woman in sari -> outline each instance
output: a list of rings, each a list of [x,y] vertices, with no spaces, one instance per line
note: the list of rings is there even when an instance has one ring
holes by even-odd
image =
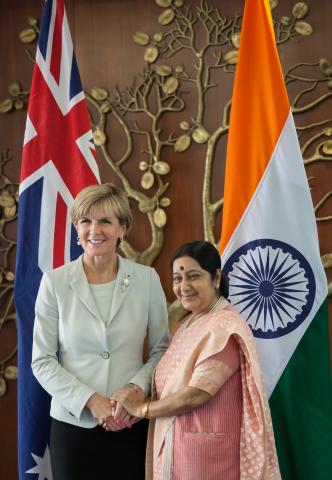
[[[244,318],[228,303],[228,281],[222,273],[219,253],[210,243],[201,241],[184,244],[172,256],[173,278],[173,290],[185,309],[191,312],[178,326],[167,351],[157,365],[154,376],[154,387],[151,400],[145,401],[134,391],[117,393],[111,397],[118,402],[133,416],[150,418],[149,438],[147,452],[147,478],[155,480],[250,480],[275,480],[280,478],[270,414],[252,333]]]

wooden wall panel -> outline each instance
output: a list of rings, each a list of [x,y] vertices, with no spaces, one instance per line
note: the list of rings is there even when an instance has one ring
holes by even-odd
[[[134,77],[138,75],[144,67],[143,48],[133,43],[132,36],[136,30],[152,33],[163,30],[156,22],[161,10],[153,0],[66,0],[67,11],[82,82],[86,91],[96,86],[101,86],[113,91],[116,85],[120,90],[131,85]],[[172,205],[167,210],[168,220],[165,231],[165,246],[154,264],[160,274],[168,299],[173,301],[169,263],[169,256],[181,242],[203,238],[201,190],[206,146],[194,144],[185,152],[177,155],[172,148],[164,150],[162,159],[171,165],[170,186],[166,195],[172,199]],[[0,4],[0,100],[6,98],[8,84],[18,79],[24,89],[29,89],[33,66],[24,51],[25,46],[19,40],[19,32],[27,26],[27,17],[34,16],[40,18],[43,5],[43,0],[21,0],[17,2],[2,0]],[[332,31],[330,27],[331,7],[329,0],[310,0],[308,20],[315,30],[311,37],[299,37],[280,46],[279,50],[284,72],[292,65],[302,62],[315,62],[324,56],[331,61]],[[13,480],[17,478],[16,459],[16,382],[8,382],[8,392],[0,402],[0,479]],[[20,159],[26,112],[20,111],[0,116],[0,153],[9,148],[14,158],[7,167],[6,173],[13,179],[19,179]],[[233,74],[213,72],[212,79],[220,84],[206,95],[206,127],[213,130],[220,120],[222,107],[226,99],[231,97]],[[311,182],[314,204],[331,189],[332,169],[331,161],[310,166],[307,170],[308,176],[316,177]],[[185,85],[186,110],[176,115],[168,115],[162,122],[163,131],[180,134],[179,124],[181,120],[188,120],[196,114],[197,102],[193,86]],[[212,193],[214,201],[222,197],[226,140],[225,136],[218,144],[213,172]],[[147,221],[134,205],[135,225],[129,239],[138,250],[143,250],[149,245],[151,232]],[[331,97],[315,109],[295,118],[298,126],[331,118]],[[125,138],[115,122],[111,122],[108,131],[111,153],[116,159],[121,156],[125,148]],[[140,149],[144,147],[141,139],[131,160],[125,168],[125,173],[138,188],[141,174],[137,167],[139,161],[145,158]],[[321,254],[332,253],[332,235],[331,222],[319,223]],[[214,4],[226,15],[242,14],[244,1],[240,0],[214,0]],[[16,340],[16,331],[0,329],[0,361],[6,346]],[[120,183],[98,150],[102,180]],[[194,72],[194,60],[188,53],[180,53],[174,61],[170,60],[171,65],[183,64],[189,72]],[[276,16],[289,15],[295,1],[279,0],[279,6],[273,11]],[[322,216],[332,215],[332,203],[330,199],[318,213]],[[221,213],[216,218],[214,233],[217,239],[220,234]],[[188,0],[186,4],[199,5],[199,0]],[[10,234],[15,236],[15,226],[12,225]],[[296,91],[290,88],[290,97],[294,97]],[[330,268],[328,275],[331,282],[332,276]],[[202,31],[198,39],[202,42]],[[14,271],[14,257],[11,267]]]

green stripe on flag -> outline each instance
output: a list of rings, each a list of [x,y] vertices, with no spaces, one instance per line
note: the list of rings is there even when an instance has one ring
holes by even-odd
[[[281,472],[283,480],[331,480],[332,470],[332,380],[330,368],[328,318],[328,303],[326,299],[308,328],[289,362],[270,399],[270,404]]]

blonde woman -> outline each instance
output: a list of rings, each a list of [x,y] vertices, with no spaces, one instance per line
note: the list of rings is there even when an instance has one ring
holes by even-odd
[[[72,212],[72,220],[84,253],[76,260],[44,274],[37,297],[32,362],[32,369],[38,381],[52,397],[51,408],[52,425],[51,432],[51,459],[53,480],[80,480],[96,478],[121,479],[143,479],[147,428],[146,420],[140,421],[123,411],[121,405],[108,399],[112,394],[134,390],[142,400],[149,394],[152,372],[169,343],[166,301],[158,276],[153,268],[140,265],[123,258],[116,253],[116,248],[132,226],[132,216],[126,194],[114,185],[108,183],[88,187],[81,191],[75,200]],[[143,362],[143,345],[146,336],[148,340],[148,360]],[[100,425],[108,419],[108,431]],[[114,421],[114,415],[121,416],[121,420]]]

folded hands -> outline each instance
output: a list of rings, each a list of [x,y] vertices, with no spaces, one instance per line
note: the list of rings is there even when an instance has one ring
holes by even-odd
[[[115,432],[127,428],[131,428],[133,424],[139,421],[143,416],[142,411],[142,407],[144,403],[144,393],[137,385],[130,385],[114,392],[110,398],[104,397],[96,393],[91,396],[87,402],[86,406],[90,409],[92,415],[97,419],[99,424],[107,430]]]

